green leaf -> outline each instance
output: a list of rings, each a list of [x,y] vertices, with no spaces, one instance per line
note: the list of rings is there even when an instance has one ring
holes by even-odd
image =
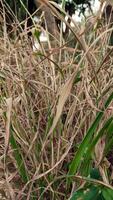
[[[13,134],[14,134],[13,128],[11,126],[11,133],[10,142],[12,147],[14,151],[14,156],[17,164],[18,170],[20,174],[20,176],[21,176],[23,181],[26,183],[29,179],[28,172],[27,174],[26,168],[24,164],[24,161],[22,156],[21,153],[20,149],[17,143]]]
[[[110,117],[105,123],[103,127],[101,129],[97,134],[96,136],[88,146],[88,148],[84,157],[83,166],[82,164],[83,171],[82,169],[83,173],[81,174],[86,176],[89,174],[85,173],[84,174],[84,169],[86,169],[86,164],[89,163],[90,165],[91,160],[91,156],[94,151],[96,145],[99,140],[102,136],[106,134],[107,136],[109,133],[110,129],[108,128],[112,125],[110,124],[113,124],[113,117]]]
[[[34,35],[38,41],[39,43],[40,39],[41,31],[40,30],[36,30],[35,28]]]
[[[90,177],[97,180],[101,180],[101,176],[99,170],[96,168],[92,168],[90,172]]]
[[[105,200],[113,200],[113,190],[105,187],[102,189],[102,194]]]
[[[81,189],[74,193],[73,194],[70,200],[100,200],[100,191],[99,187],[91,185],[89,187],[82,189]]]
[[[113,134],[112,136],[113,132],[113,121],[109,126],[108,130],[107,133],[108,131],[107,135],[108,135],[106,139],[107,140],[104,153],[105,157],[109,152],[109,150],[110,152],[113,146]]]
[[[112,93],[107,100],[103,109],[101,110],[103,111],[98,112],[96,118],[89,129],[88,130],[85,136],[85,137],[82,142],[78,150],[75,155],[73,160],[72,161],[70,165],[70,169],[69,170],[68,175],[74,175],[77,171],[78,167],[82,161],[83,157],[87,150],[87,148],[94,134],[94,133],[98,126],[100,121],[101,120],[103,115],[104,115],[104,111],[109,105],[113,99],[113,93]],[[68,178],[68,182],[69,184],[69,180],[72,178]]]

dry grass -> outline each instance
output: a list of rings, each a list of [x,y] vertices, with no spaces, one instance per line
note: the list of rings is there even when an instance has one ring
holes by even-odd
[[[113,54],[108,45],[109,41],[108,28],[104,27],[94,28],[97,21],[92,24],[92,29],[87,34],[87,27],[84,26],[85,30],[80,37],[82,26],[77,34],[73,28],[74,35],[72,43],[76,43],[73,49],[67,42],[63,44],[59,42],[59,46],[51,50],[50,41],[46,48],[47,51],[42,50],[33,52],[32,48],[28,40],[26,40],[26,36],[20,40],[9,40],[6,35],[0,38],[0,127],[0,191],[8,193],[6,199],[42,199],[49,200],[56,199],[60,200],[69,198],[74,188],[78,187],[78,181],[73,183],[71,187],[67,188],[66,179],[70,164],[86,132],[95,118],[97,111],[99,111],[112,91],[113,85]],[[93,159],[93,167],[99,163],[102,171],[102,167],[99,161],[102,159],[103,148],[98,151],[99,145],[95,150],[101,153]],[[113,114],[113,108],[112,105],[107,109],[102,121],[99,125],[101,128],[107,118]],[[77,36],[80,39],[82,46],[77,45]],[[108,161],[111,168],[113,164]],[[79,170],[76,174],[81,174]]]

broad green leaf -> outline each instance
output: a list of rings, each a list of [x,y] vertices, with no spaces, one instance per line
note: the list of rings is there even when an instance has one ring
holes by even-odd
[[[100,191],[98,187],[96,186],[90,185],[89,187],[82,189],[79,190],[73,194],[70,200],[100,200]]]
[[[113,190],[105,187],[105,188],[102,189],[102,193],[105,200],[113,200]]]

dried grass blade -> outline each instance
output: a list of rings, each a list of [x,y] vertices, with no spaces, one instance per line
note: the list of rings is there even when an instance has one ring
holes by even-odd
[[[9,143],[10,133],[10,127],[11,117],[12,103],[12,97],[11,97],[7,99],[6,100],[6,104],[7,108],[6,115],[6,127],[5,142],[5,156],[8,150]]]
[[[43,145],[43,149],[42,147],[43,150],[45,146],[45,144],[49,136],[51,135],[55,128],[61,115],[64,105],[70,93],[75,77],[75,71],[72,75],[64,85],[61,89],[59,93],[59,97],[57,106],[56,107],[56,114],[54,118],[53,123],[50,129],[45,141]]]

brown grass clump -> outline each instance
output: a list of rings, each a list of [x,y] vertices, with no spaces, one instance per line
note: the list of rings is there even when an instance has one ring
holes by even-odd
[[[55,48],[51,48],[51,40],[46,45],[46,52],[44,47],[34,52],[30,43],[25,37],[20,40],[16,39],[11,39],[1,36],[0,39],[0,124],[0,192],[7,199],[37,199],[54,200],[68,199],[71,195],[74,189],[79,186],[79,182],[75,182],[69,187],[67,186],[66,177],[69,170],[69,166],[87,131],[95,118],[96,113],[100,111],[111,92],[113,87],[113,64],[112,47],[109,48],[109,34],[112,30],[103,26],[94,28],[98,21],[96,20],[92,26],[91,30],[87,33],[87,26],[81,25],[80,30],[76,31],[77,24],[73,30],[73,37],[71,42],[74,43],[74,48],[69,45],[70,39],[64,43],[63,38],[61,38],[61,43]],[[102,160],[105,138],[102,137],[100,142],[102,143],[101,148],[97,145],[95,151],[97,156],[93,157],[93,166],[99,165],[99,169],[105,181],[103,165],[100,161]],[[106,110],[101,122],[97,128],[101,128],[106,120],[113,114],[113,109],[112,105]],[[106,158],[110,172],[112,174],[112,162]],[[82,175],[80,167],[77,174]],[[112,176],[110,176],[110,184],[112,181]],[[80,183],[83,184],[83,179]]]

